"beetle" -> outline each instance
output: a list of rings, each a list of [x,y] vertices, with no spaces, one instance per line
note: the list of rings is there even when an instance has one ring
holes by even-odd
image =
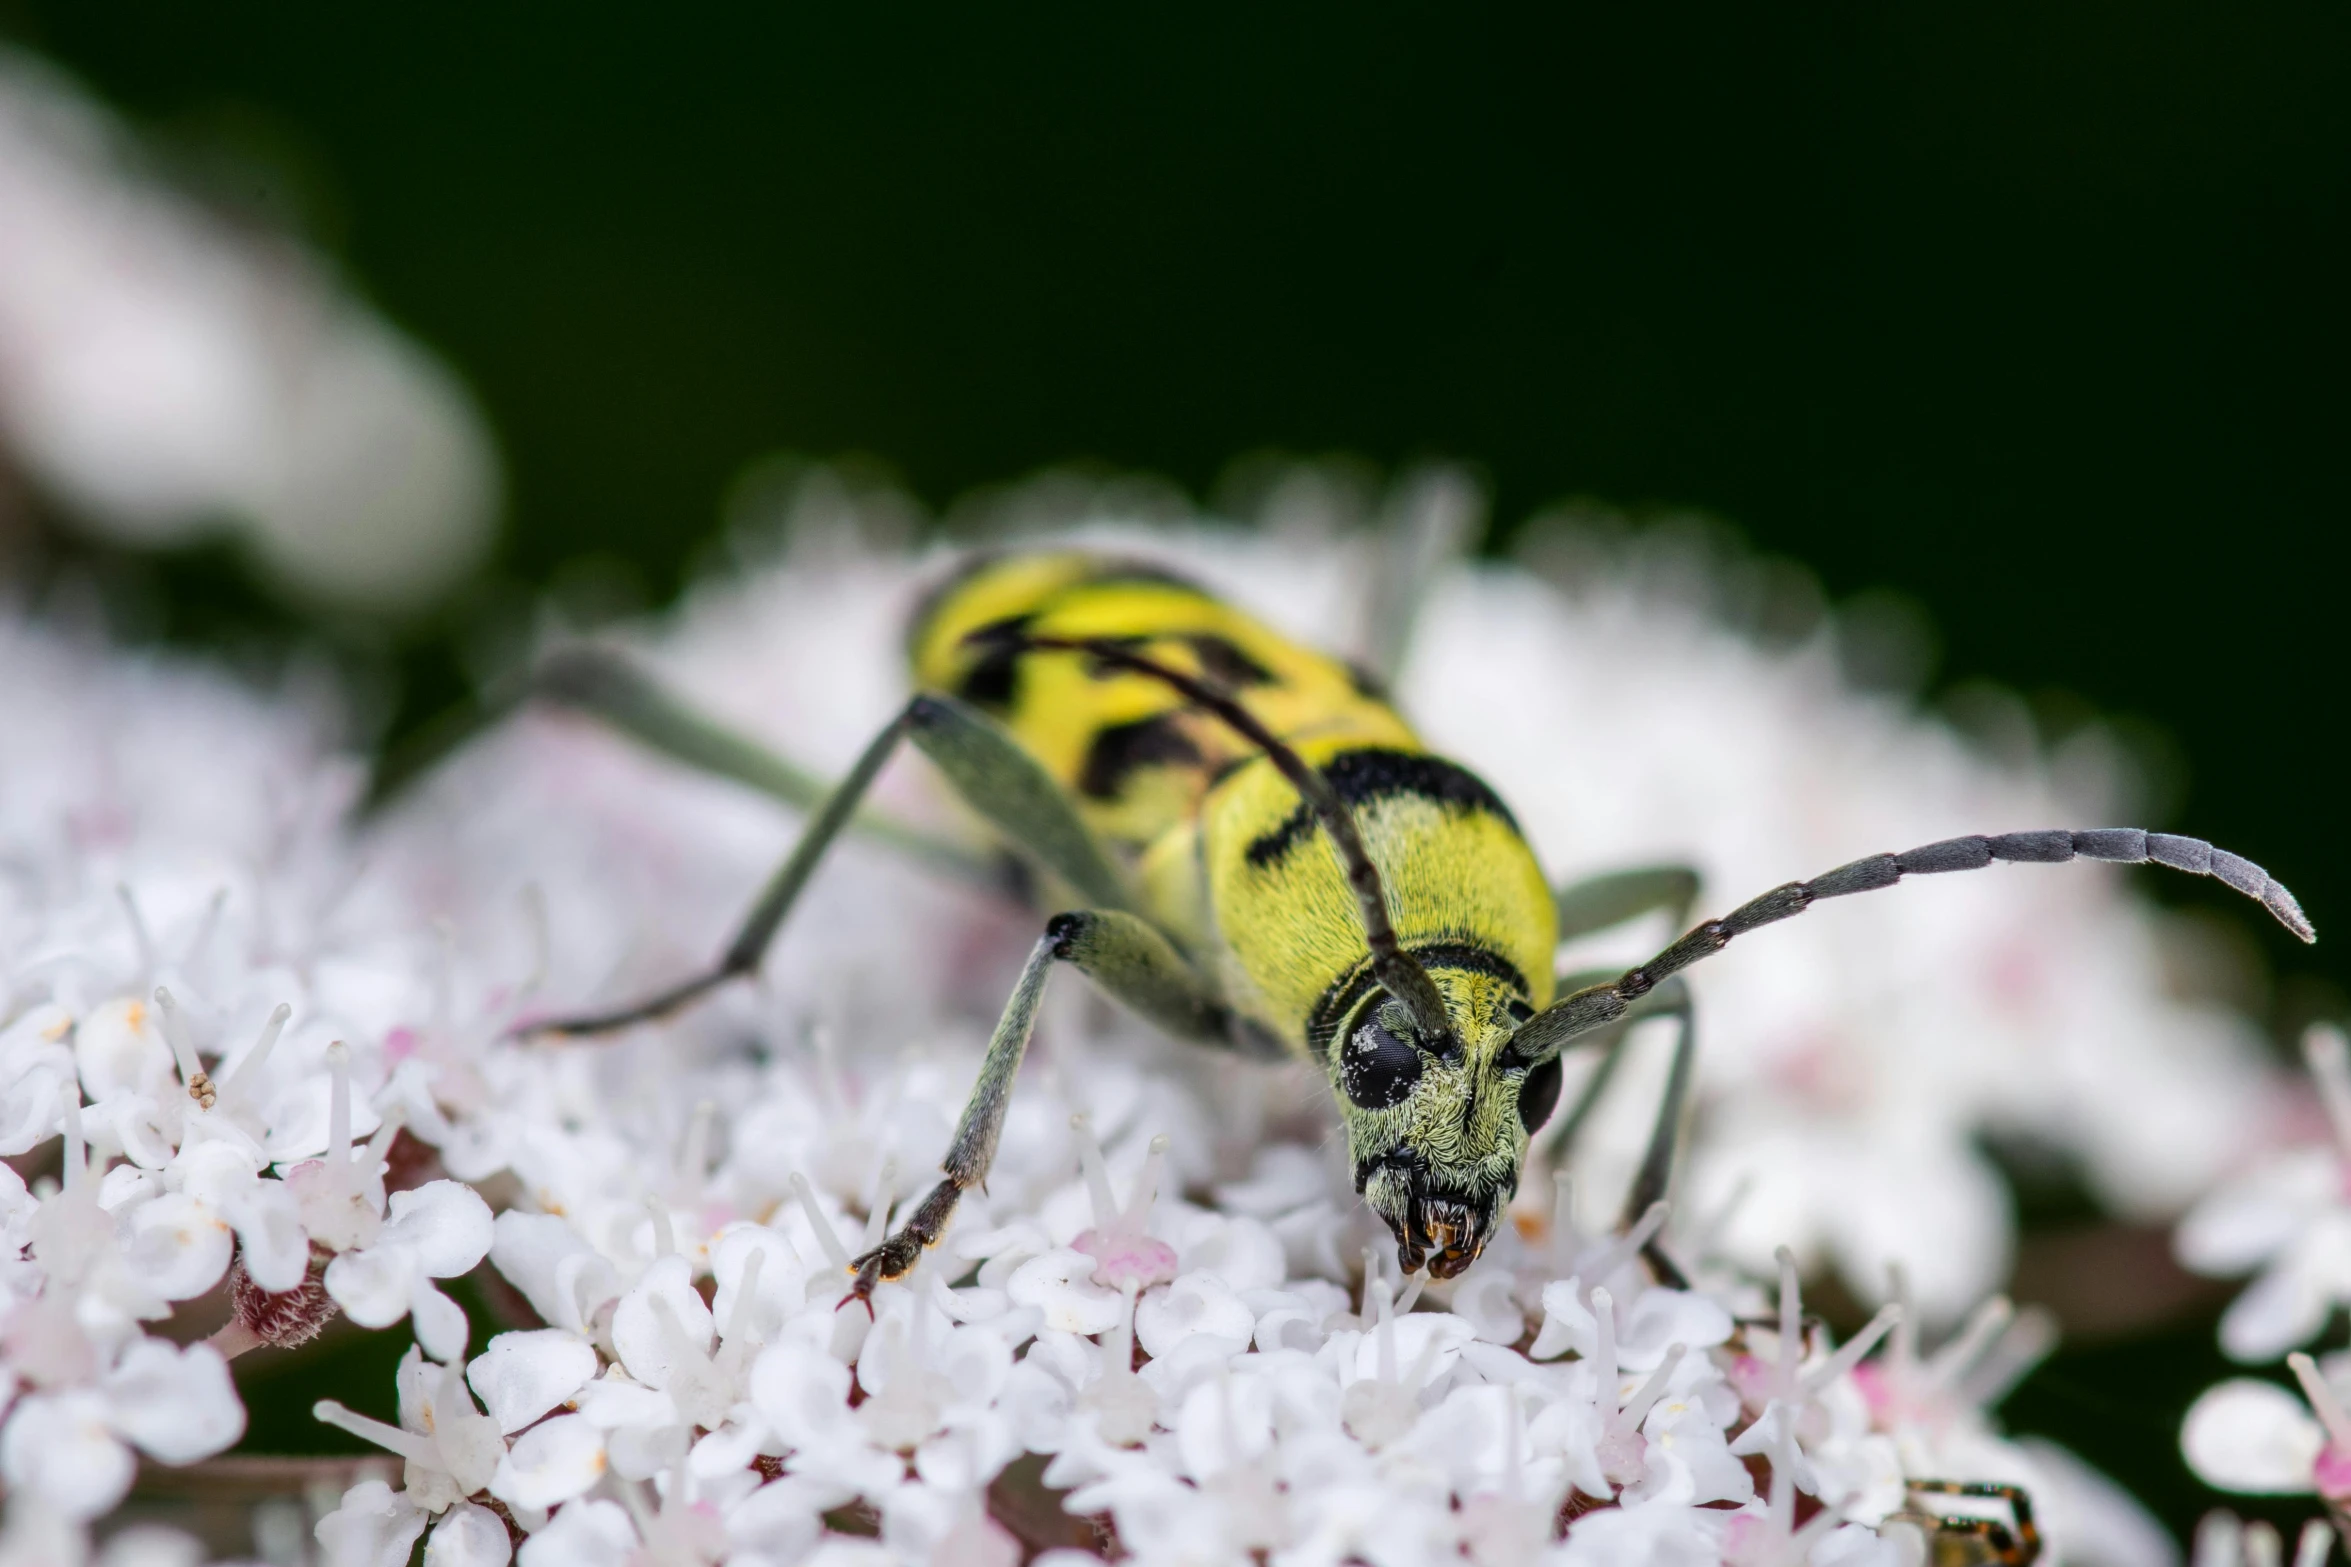
[[[1282,634],[1178,575],[1151,564],[1068,548],[976,554],[923,598],[907,634],[915,693],[832,788],[694,712],[616,654],[587,646],[556,653],[538,669],[537,689],[682,760],[756,784],[810,809],[810,820],[712,968],[632,1006],[530,1025],[550,1033],[597,1034],[661,1016],[756,968],[823,853],[854,822],[942,865],[969,867],[954,849],[860,814],[864,794],[897,746],[910,741],[1031,868],[1056,900],[998,1022],[935,1186],[878,1245],[854,1261],[856,1299],[907,1273],[944,1231],[961,1193],[985,1179],[1050,970],[1068,963],[1122,1005],[1179,1038],[1247,1053],[1304,1057],[1325,1077],[1345,1127],[1355,1187],[1392,1232],[1403,1271],[1453,1278],[1478,1258],[1515,1191],[1530,1140],[1556,1107],[1564,1051],[1610,1039],[1647,1014],[1682,1020],[1662,1115],[1627,1210],[1636,1216],[1663,1191],[1691,1066],[1687,995],[1677,975],[1734,939],[1828,899],[1886,888],[1909,875],[2077,859],[2156,864],[2215,877],[2257,900],[2305,942],[2316,937],[2291,894],[2257,865],[2196,839],[2123,828],[1965,836],[1859,859],[1704,920],[1638,967],[1597,978],[1553,974],[1559,942],[1658,909],[1684,917],[1698,881],[1687,867],[1642,867],[1553,890],[1505,803],[1469,769],[1429,752],[1371,676]]]

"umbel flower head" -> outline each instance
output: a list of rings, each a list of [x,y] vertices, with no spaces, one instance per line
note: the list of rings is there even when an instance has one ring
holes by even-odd
[[[1048,1546],[1155,1561],[1910,1564],[1937,1509],[1914,1480],[2020,1486],[2060,1550],[2110,1533],[2113,1490],[2062,1451],[2007,1442],[1989,1408],[2047,1346],[2046,1324],[1993,1298],[2012,1237],[1980,1133],[2022,1130],[2070,1152],[2123,1213],[2171,1212],[2253,1144],[2276,1093],[2243,1020],[2163,993],[2151,913],[2100,874],[1927,888],[1889,910],[1819,912],[1693,978],[1705,1029],[1692,1143],[1668,1198],[1613,1223],[1657,1095],[1646,1045],[1608,1083],[1566,1083],[1585,1130],[1564,1162],[1539,1151],[1503,1231],[1460,1279],[1394,1278],[1308,1074],[1175,1046],[1068,985],[1051,995],[988,1177],[912,1271],[845,1309],[851,1263],[926,1195],[1035,919],[859,840],[819,872],[758,979],[605,1044],[556,1045],[513,1029],[556,1005],[649,988],[705,960],[798,824],[741,786],[687,775],[568,715],[521,711],[363,828],[323,726],[218,678],[10,622],[35,677],[0,690],[0,720],[75,779],[0,782],[0,828],[43,874],[1,891],[0,1129],[20,1152],[61,1148],[55,1184],[0,1186],[0,1342],[12,1379],[0,1458],[23,1529],[103,1515],[129,1482],[135,1453],[179,1463],[221,1452],[243,1425],[228,1370],[334,1318],[415,1338],[376,1419],[329,1400],[319,1417],[385,1450],[399,1475],[353,1485],[315,1531],[333,1562],[572,1563],[1010,1562]],[[1829,633],[1766,645],[1727,621],[1674,554],[1635,545],[1583,555],[1564,584],[1515,565],[1435,572],[1396,689],[1429,734],[1507,796],[1555,875],[1686,858],[1726,896],[1945,832],[2105,815],[2066,758],[1990,761],[1938,724],[1845,683]],[[898,623],[937,562],[866,546],[848,522],[896,504],[819,479],[800,489],[783,554],[751,560],[624,640],[677,690],[815,772],[840,772],[902,699]],[[1270,532],[1094,530],[1210,582],[1299,636],[1360,650],[1347,610],[1373,594],[1373,552],[1300,522],[1313,474],[1278,495]],[[970,831],[914,765],[884,773],[876,808],[948,836]],[[1885,1309],[1842,1340],[1805,1312],[1805,1277],[1830,1272]],[[229,789],[192,802],[164,769],[194,710]],[[174,1315],[230,1288],[229,1328],[190,1348],[164,1338]],[[513,1319],[467,1322],[442,1282],[481,1267]]]

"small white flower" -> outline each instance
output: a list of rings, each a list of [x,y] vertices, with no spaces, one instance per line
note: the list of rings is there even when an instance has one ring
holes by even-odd
[[[456,1360],[465,1352],[467,1329],[462,1310],[429,1281],[463,1275],[481,1262],[493,1243],[493,1220],[488,1206],[473,1189],[457,1181],[441,1180],[390,1195],[388,1220],[369,1243],[339,1253],[324,1271],[324,1288],[354,1321],[366,1328],[384,1328],[413,1313],[418,1341],[436,1360]]]
[[[394,1427],[349,1410],[333,1400],[314,1405],[315,1417],[404,1458],[404,1494],[416,1505],[434,1514],[485,1489],[507,1453],[496,1422],[477,1410],[456,1367],[426,1362],[419,1347],[411,1346],[397,1371],[400,1424]]]

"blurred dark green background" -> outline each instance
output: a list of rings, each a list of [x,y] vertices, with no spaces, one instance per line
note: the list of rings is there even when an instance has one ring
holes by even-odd
[[[713,531],[726,481],[759,452],[873,453],[934,503],[1048,463],[1082,458],[1164,472],[1197,491],[1250,448],[1467,459],[1491,476],[1502,530],[1566,493],[1709,509],[1818,570],[1836,595],[1885,584],[1925,602],[1944,636],[1943,675],[2067,691],[2168,730],[2188,763],[2177,824],[2262,860],[2296,887],[2322,929],[2346,927],[2351,855],[2334,820],[2345,734],[2337,553],[2351,394],[2351,10],[2333,0],[1920,6],[810,8],[178,3],[148,0],[6,0],[0,18],[174,144],[231,151],[254,200],[287,209],[386,310],[469,376],[503,441],[513,489],[501,579],[541,585],[584,557],[624,566],[659,598]],[[2176,1522],[2202,1505],[2169,1458],[2168,1420],[2216,1367],[2203,1323],[2168,1339],[2060,1360],[2019,1409],[2148,1488]],[[400,724],[412,729],[460,694],[450,620],[405,633]],[[2304,956],[2266,932],[2283,1024],[2331,1002],[2342,947]],[[233,576],[193,564],[170,578],[184,624],[242,614]]]

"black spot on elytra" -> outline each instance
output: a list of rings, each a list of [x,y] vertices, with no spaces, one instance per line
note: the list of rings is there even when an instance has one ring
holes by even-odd
[[[1448,807],[1494,815],[1516,832],[1515,818],[1491,788],[1464,767],[1433,755],[1380,748],[1369,748],[1340,752],[1320,769],[1342,801],[1351,806],[1400,794],[1412,795]],[[1302,801],[1279,825],[1253,839],[1244,852],[1249,864],[1263,868],[1278,863],[1315,831],[1316,823],[1312,807]]]
[[[964,643],[979,650],[979,657],[954,688],[956,696],[984,710],[1003,712],[1011,708],[1017,691],[1020,662],[1028,650],[1022,638],[1032,617],[1024,615],[1006,618],[975,629],[964,638]]]
[[[1092,799],[1111,800],[1118,796],[1133,773],[1146,767],[1195,765],[1203,759],[1199,750],[1183,728],[1178,713],[1170,712],[1122,724],[1108,726],[1097,732],[1087,751],[1077,782],[1080,792]]]
[[[1183,640],[1192,648],[1207,679],[1230,689],[1274,683],[1275,675],[1224,636],[1205,633],[1186,634]]]

